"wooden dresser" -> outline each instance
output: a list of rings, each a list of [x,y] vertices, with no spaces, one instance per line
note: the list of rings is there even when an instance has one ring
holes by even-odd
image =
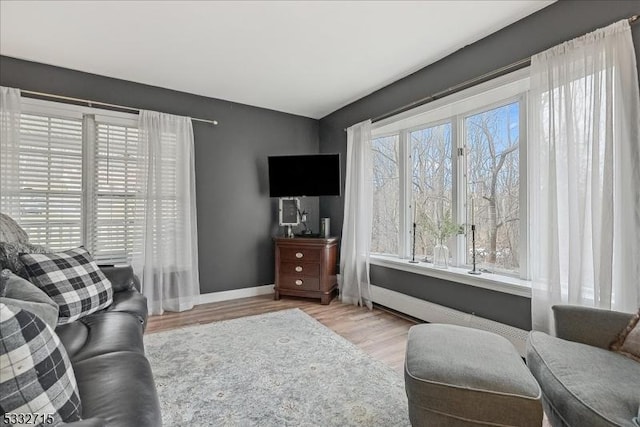
[[[275,272],[276,276],[275,291],[275,300],[279,299],[281,295],[315,298],[319,298],[324,305],[328,304],[333,298],[337,290],[336,266],[338,238],[295,238],[275,237]]]

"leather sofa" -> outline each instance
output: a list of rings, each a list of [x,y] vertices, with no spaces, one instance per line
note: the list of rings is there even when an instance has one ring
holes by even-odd
[[[100,268],[111,282],[113,290],[113,303],[105,309],[83,317],[76,321],[57,326],[55,330],[69,357],[77,383],[82,413],[82,420],[64,425],[76,427],[158,427],[162,425],[160,406],[150,365],[144,354],[143,336],[148,316],[146,299],[140,292],[140,284],[131,267],[100,266]],[[5,214],[0,213],[0,242],[28,243],[28,235],[15,221]],[[4,252],[0,254],[1,262],[10,268],[7,256]]]
[[[144,354],[143,335],[147,320],[147,310],[146,299],[139,291],[139,283],[130,267],[100,267],[110,280],[114,289],[113,304],[106,309],[92,314],[71,323],[59,326],[55,330],[70,358],[78,386],[82,410],[82,421],[66,424],[75,427],[97,427],[101,426],[136,427],[156,427],[161,426],[160,406],[150,365]]]
[[[527,365],[540,385],[543,395],[543,407],[553,427],[613,427],[640,427],[640,363],[608,349],[609,345],[631,320],[632,314],[576,306],[558,305],[553,307],[556,327],[556,336],[534,331],[530,333],[527,344]]]

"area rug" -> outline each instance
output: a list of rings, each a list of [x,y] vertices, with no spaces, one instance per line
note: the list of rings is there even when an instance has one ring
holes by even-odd
[[[391,426],[409,426],[406,398],[402,376],[390,367],[368,355],[300,310],[293,309],[145,335],[145,349],[151,364],[159,395],[164,426]]]

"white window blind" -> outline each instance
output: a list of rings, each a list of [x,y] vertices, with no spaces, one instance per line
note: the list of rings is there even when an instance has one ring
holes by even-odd
[[[23,99],[19,130],[20,136],[16,152],[16,168],[3,168],[1,184],[4,207],[13,214],[29,236],[30,242],[58,251],[85,245],[100,265],[130,263],[135,250],[139,250],[142,233],[145,194],[141,194],[139,183],[141,179],[138,160],[139,138],[136,115],[116,113],[40,100]]]
[[[135,242],[142,238],[142,226],[144,211],[144,200],[138,185],[139,173],[137,162],[138,150],[138,131],[137,127],[108,123],[97,119],[93,128],[95,132],[95,141],[93,147],[88,147],[93,153],[92,169],[94,174],[89,180],[89,192],[91,211],[87,213],[89,217],[87,233],[88,244],[95,259],[101,264],[129,263],[133,255]]]
[[[82,245],[82,180],[83,176],[82,157],[82,121],[78,119],[55,117],[45,115],[21,114],[19,164],[18,170],[20,223],[28,234],[32,243],[46,245],[53,250],[65,249]]]

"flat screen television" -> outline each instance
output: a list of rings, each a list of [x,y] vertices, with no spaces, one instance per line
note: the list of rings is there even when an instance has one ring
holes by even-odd
[[[315,154],[308,155],[270,156],[268,160],[269,184],[270,197],[328,196],[340,195],[340,154]]]

